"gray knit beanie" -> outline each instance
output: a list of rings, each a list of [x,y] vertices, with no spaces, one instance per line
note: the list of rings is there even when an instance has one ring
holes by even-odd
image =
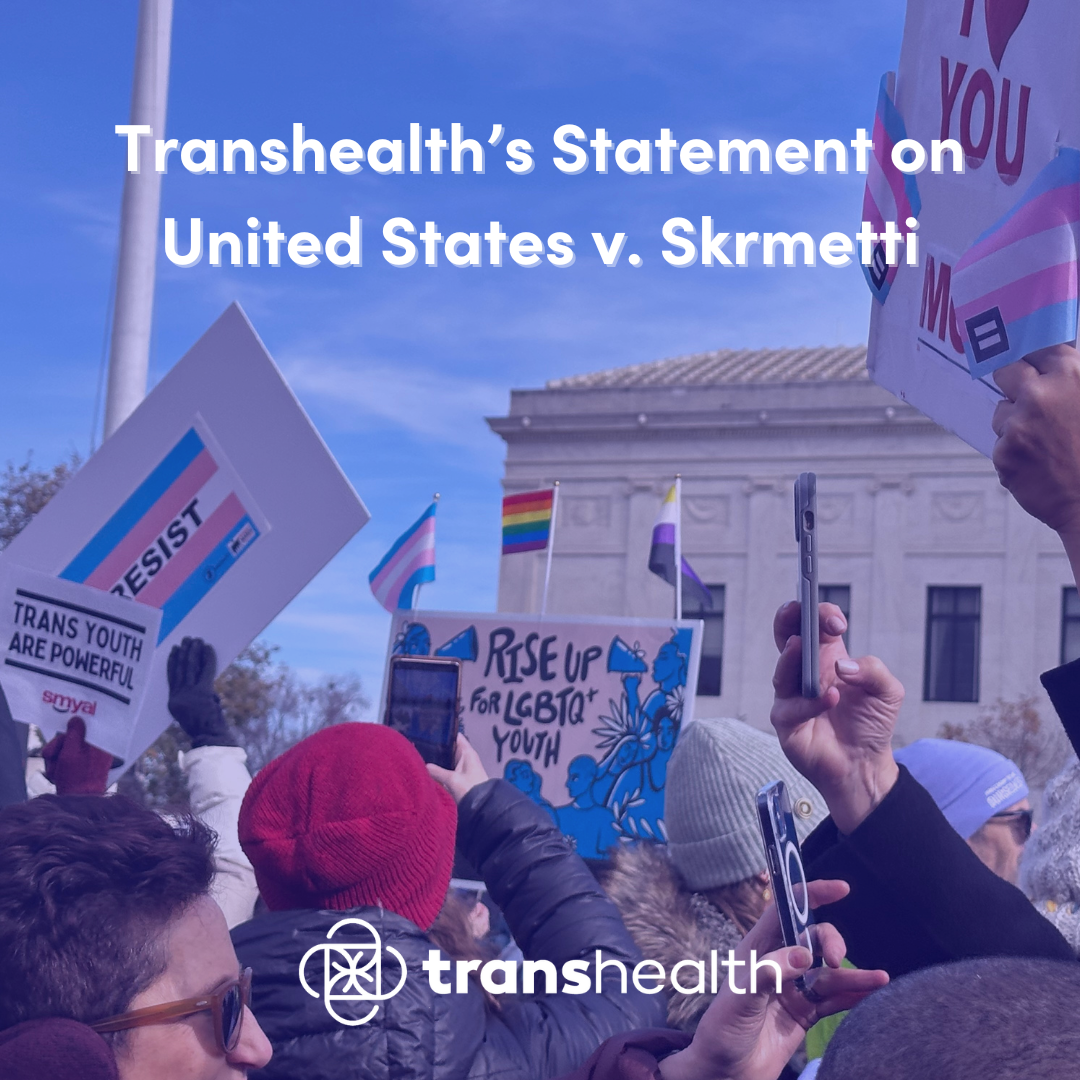
[[[690,890],[702,891],[736,883],[766,870],[766,860],[756,812],[756,794],[761,787],[777,779],[784,781],[795,812],[796,829],[801,842],[829,813],[823,797],[786,759],[775,736],[756,729],[738,719],[698,719],[683,728],[668,765],[665,790],[665,821],[671,858]]]

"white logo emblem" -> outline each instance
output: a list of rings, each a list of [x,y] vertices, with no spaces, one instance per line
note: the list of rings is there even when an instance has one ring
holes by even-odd
[[[313,997],[322,998],[329,1014],[342,1025],[359,1026],[369,1021],[378,1011],[379,1003],[396,995],[404,984],[407,972],[405,961],[399,952],[390,945],[385,949],[396,958],[401,974],[396,986],[383,993],[382,972],[382,944],[380,935],[372,925],[360,918],[345,918],[336,923],[327,934],[327,942],[314,946],[306,952],[299,965],[299,979],[306,992]],[[321,992],[312,988],[306,979],[305,970],[310,957],[320,952],[324,954],[324,984]],[[329,942],[339,929],[350,924],[364,929],[372,940],[362,943]],[[334,1008],[334,1002],[375,1002],[368,1013],[357,1019],[342,1017]]]

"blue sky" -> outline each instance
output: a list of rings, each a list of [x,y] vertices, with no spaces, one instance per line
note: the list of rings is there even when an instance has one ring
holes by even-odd
[[[871,122],[880,74],[897,62],[904,14],[901,0],[733,0],[457,0],[395,0],[381,5],[311,0],[175,0],[168,137],[289,141],[294,121],[328,146],[338,139],[406,138],[410,121],[483,139],[497,122],[534,145],[537,166],[529,176],[513,176],[492,149],[485,174],[359,175],[191,175],[174,163],[163,184],[163,216],[204,219],[207,230],[244,232],[247,216],[326,236],[358,213],[365,221],[364,267],[175,267],[160,256],[150,381],[158,380],[233,299],[239,300],[372,513],[373,521],[265,632],[286,659],[308,673],[357,671],[376,695],[389,621],[367,591],[367,572],[439,490],[438,581],[424,592],[425,606],[491,611],[496,596],[503,448],[481,418],[506,411],[510,388],[539,386],[549,378],[714,348],[854,343],[864,341],[870,301],[858,268],[674,269],[660,259],[662,222],[711,214],[722,230],[855,231],[863,177],[769,175],[561,175],[551,163],[553,130],[564,123],[607,128],[612,138],[655,138],[668,126],[677,138],[848,139]],[[60,3],[9,7],[0,39],[0,192],[5,256],[0,262],[0,462],[34,456],[45,465],[90,445],[116,246],[125,147],[112,128],[128,120],[137,3]],[[571,268],[414,266],[396,270],[382,259],[381,223],[396,215],[437,222],[441,232],[484,230],[496,218],[507,232],[570,232],[578,258]],[[604,268],[588,234],[625,231],[644,265]]]

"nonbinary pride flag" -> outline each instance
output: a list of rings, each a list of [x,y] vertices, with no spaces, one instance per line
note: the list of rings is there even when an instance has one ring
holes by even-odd
[[[895,222],[900,231],[905,231],[908,218],[918,218],[921,208],[921,201],[914,175],[901,173],[892,162],[893,146],[907,138],[905,125],[888,92],[888,75],[882,77],[872,138],[873,152],[869,162],[863,204],[862,220],[870,223],[873,232],[881,234],[887,221]],[[874,298],[884,304],[899,267],[887,265],[884,244],[879,241],[873,248],[871,265],[863,265],[864,274]]]
[[[553,508],[554,489],[549,489],[505,496],[502,503],[502,554],[545,549],[549,542]]]
[[[1065,147],[1034,179],[1024,197],[1001,219],[981,235],[957,263],[952,275],[952,293],[971,374],[977,378],[1017,360],[1037,349],[1076,340],[1078,309],[1077,257],[1080,222],[1080,150]]]
[[[680,527],[675,485],[667,493],[654,527],[648,565],[649,570],[662,578],[674,587],[677,582],[675,567],[675,546],[676,530]],[[705,586],[686,560],[681,558],[683,597],[695,596],[705,608],[712,609],[712,596],[710,590]]]
[[[383,559],[368,577],[372,593],[382,606],[391,612],[404,609],[411,610],[415,605],[416,590],[421,585],[435,580],[435,516],[437,502],[433,501],[421,516],[395,543]]]

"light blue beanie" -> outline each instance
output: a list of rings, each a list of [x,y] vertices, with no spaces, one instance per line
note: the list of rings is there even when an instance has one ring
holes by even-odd
[[[985,747],[961,741],[927,738],[895,751],[894,756],[928,792],[951,825],[964,839],[968,839],[996,813],[1025,798],[1029,791],[1025,778],[1016,764],[1002,755]]]

